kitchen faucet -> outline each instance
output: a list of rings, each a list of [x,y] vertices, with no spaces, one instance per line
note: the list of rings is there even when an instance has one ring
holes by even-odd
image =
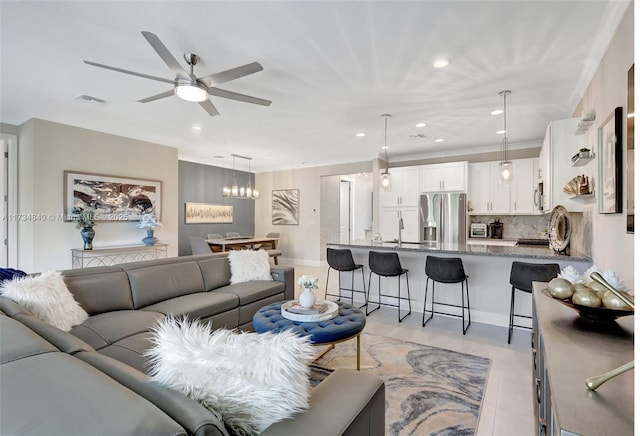
[[[401,217],[400,216],[398,223],[398,245],[399,247],[402,243],[402,231],[404,228],[403,218]]]

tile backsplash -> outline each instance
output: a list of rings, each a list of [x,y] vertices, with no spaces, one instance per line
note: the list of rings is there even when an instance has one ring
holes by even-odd
[[[530,238],[535,239],[546,238],[550,214],[543,215],[470,215],[469,222],[490,223],[497,219],[503,223],[503,239],[507,239]],[[586,213],[569,213],[572,228],[571,241],[571,247],[587,255],[591,256],[592,226],[591,212],[586,211]]]

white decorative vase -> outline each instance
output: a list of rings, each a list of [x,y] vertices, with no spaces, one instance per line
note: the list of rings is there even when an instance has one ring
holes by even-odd
[[[299,298],[300,305],[306,308],[312,308],[316,301],[316,297],[312,289],[310,288],[304,288],[304,289]]]

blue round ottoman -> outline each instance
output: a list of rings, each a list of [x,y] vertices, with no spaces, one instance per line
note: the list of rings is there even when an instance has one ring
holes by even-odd
[[[360,334],[366,323],[366,318],[363,312],[350,304],[339,301],[335,303],[339,306],[339,314],[332,319],[324,321],[301,322],[293,321],[283,317],[281,313],[281,307],[284,302],[273,303],[258,310],[253,317],[253,326],[256,332],[262,333],[269,332],[275,333],[286,330],[290,330],[302,336],[310,336],[311,342],[315,345],[330,345],[357,337],[357,369],[360,370]]]

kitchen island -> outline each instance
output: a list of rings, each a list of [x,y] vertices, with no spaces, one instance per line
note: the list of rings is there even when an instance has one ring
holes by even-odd
[[[508,327],[511,289],[509,281],[512,262],[517,261],[532,263],[558,263],[561,269],[571,265],[579,271],[583,272],[593,264],[590,256],[572,250],[567,254],[560,254],[546,247],[534,246],[510,246],[451,244],[383,243],[361,240],[347,243],[328,243],[327,247],[351,249],[355,262],[365,265],[366,281],[368,287],[368,251],[394,251],[398,253],[402,266],[409,270],[409,281],[413,316],[420,316],[424,303],[426,279],[425,270],[426,256],[458,257],[462,259],[466,273],[469,277],[469,292],[472,322],[479,322]],[[460,304],[460,285],[442,284],[436,283],[437,300],[448,304]],[[515,313],[531,314],[531,296],[520,292],[516,296]],[[382,278],[382,284],[387,293],[395,294],[397,287],[397,278]],[[460,309],[444,307],[436,307],[437,311],[460,314]],[[350,283],[350,273],[343,273],[343,283]],[[354,287],[362,291],[362,283],[355,279]],[[373,278],[374,286],[374,294],[377,298],[377,280]],[[522,319],[517,322],[524,325],[530,325],[529,320]],[[382,298],[384,302],[393,304],[395,300]],[[403,279],[402,296],[407,295]]]

